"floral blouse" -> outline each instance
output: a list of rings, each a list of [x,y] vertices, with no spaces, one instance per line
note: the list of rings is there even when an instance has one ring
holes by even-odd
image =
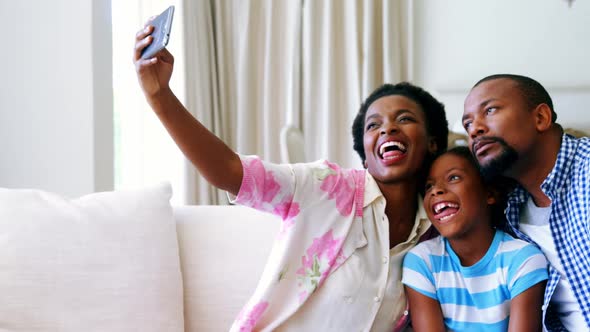
[[[372,177],[366,171],[343,169],[325,160],[307,164],[280,165],[263,162],[258,157],[241,156],[244,173],[236,203],[275,214],[283,220],[266,266],[255,292],[238,316],[230,331],[308,330],[381,330],[387,325],[386,331],[402,330],[407,322],[406,302],[401,283],[401,259],[430,225],[422,211],[417,218],[409,240],[389,250],[388,218],[384,214],[385,201]],[[374,320],[382,320],[379,325]]]

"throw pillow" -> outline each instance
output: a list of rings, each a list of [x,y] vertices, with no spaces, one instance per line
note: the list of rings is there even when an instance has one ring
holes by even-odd
[[[170,203],[171,189],[168,183],[156,187],[136,190],[95,193],[73,200],[69,200],[52,193],[34,190],[0,188],[0,331],[122,331],[183,331],[183,296],[176,230]]]

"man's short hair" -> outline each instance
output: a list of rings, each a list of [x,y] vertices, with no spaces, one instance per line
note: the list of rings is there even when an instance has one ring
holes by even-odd
[[[484,82],[503,78],[511,80],[515,82],[519,88],[522,95],[525,101],[532,110],[540,104],[544,104],[548,105],[552,113],[552,122],[555,123],[557,119],[557,114],[555,113],[552,100],[549,94],[546,90],[540,83],[533,79],[525,76],[512,74],[495,74],[486,77],[478,81],[473,87],[474,88]]]

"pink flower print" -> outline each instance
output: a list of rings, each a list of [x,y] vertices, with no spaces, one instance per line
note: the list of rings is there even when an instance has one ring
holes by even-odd
[[[343,238],[334,239],[331,229],[322,236],[322,237],[314,239],[312,244],[306,251],[307,255],[302,257],[302,265],[296,272],[303,280],[303,287],[305,287],[308,294],[313,292],[316,288],[320,286],[336,264],[337,261],[340,256],[340,251]]]
[[[335,174],[331,173],[325,177],[321,184],[320,189],[328,193],[330,199],[335,199],[337,209],[342,216],[347,216],[351,214],[355,195],[354,187],[347,182],[347,178],[343,176],[338,165],[325,161],[329,168],[335,171]]]
[[[288,198],[283,202],[279,203],[272,212],[273,213],[278,216],[283,220],[283,224],[279,233],[279,238],[283,238],[288,231],[295,225],[295,218],[299,213],[299,204],[295,203],[292,198]]]
[[[240,328],[240,332],[252,332],[256,324],[268,307],[269,303],[264,301],[255,305],[244,318],[242,313],[238,316],[238,320],[242,320]]]
[[[244,171],[243,179],[238,197],[238,202],[258,210],[272,213],[280,217],[283,221],[281,232],[278,236],[283,236],[295,223],[295,219],[300,212],[300,208],[299,204],[293,201],[293,196],[285,197],[280,193],[283,189],[275,177],[274,173],[265,169],[264,164],[259,158],[243,158],[242,163]]]
[[[292,201],[292,198],[287,198],[287,200],[275,206],[273,213],[279,216],[283,221],[281,229],[279,234],[279,238],[282,238],[291,228],[295,223],[295,217],[299,214],[300,210],[298,203]]]
[[[293,202],[292,198],[288,198],[288,199],[275,206],[273,213],[279,216],[282,220],[286,221],[294,218],[298,215],[300,211],[299,204],[295,202]]]
[[[270,203],[280,191],[280,186],[273,176],[272,172],[266,170],[261,160],[257,158],[251,159],[243,159],[242,163],[244,170],[244,178],[239,192],[240,201],[250,203],[251,207],[258,208],[262,207],[263,203]],[[262,186],[258,186],[255,184],[262,184]]]

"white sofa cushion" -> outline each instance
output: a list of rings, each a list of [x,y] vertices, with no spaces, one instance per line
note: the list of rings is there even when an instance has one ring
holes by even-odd
[[[273,242],[281,224],[280,218],[242,206],[181,206],[174,208],[179,240],[181,264],[184,281],[185,309],[185,332],[212,331],[227,331],[243,306],[254,292],[270,252]]]
[[[0,331],[112,331],[183,331],[183,297],[176,231],[170,204],[171,188],[166,184],[141,190],[96,193],[73,200],[68,200],[54,194],[36,190],[0,189]]]

